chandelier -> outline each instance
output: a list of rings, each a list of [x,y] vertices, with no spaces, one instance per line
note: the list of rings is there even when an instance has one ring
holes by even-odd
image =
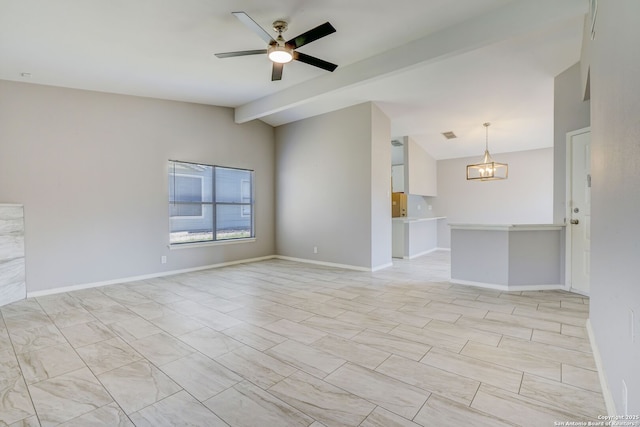
[[[488,128],[491,124],[487,122],[483,124],[486,130],[485,150],[484,155],[480,163],[467,165],[467,180],[474,180],[485,181],[506,179],[508,176],[508,164],[495,162],[490,155],[488,148]]]

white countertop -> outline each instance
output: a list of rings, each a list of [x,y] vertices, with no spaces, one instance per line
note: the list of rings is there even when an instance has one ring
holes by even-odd
[[[396,217],[391,219],[394,221],[399,221],[407,223],[411,222],[430,221],[435,220],[446,219],[446,217],[431,217],[427,218],[419,217]]]
[[[462,230],[474,230],[497,231],[533,231],[556,230],[560,230],[564,228],[566,224],[465,224],[458,223],[449,225],[453,231],[453,229]]]

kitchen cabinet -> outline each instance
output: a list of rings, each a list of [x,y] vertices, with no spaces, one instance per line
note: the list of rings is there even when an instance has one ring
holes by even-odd
[[[392,218],[401,217],[407,217],[407,194],[399,192],[393,192],[392,195]]]

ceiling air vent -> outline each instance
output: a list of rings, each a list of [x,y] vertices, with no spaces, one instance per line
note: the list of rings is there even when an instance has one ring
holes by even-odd
[[[392,140],[391,143],[392,146],[398,147],[403,145],[403,143],[401,141],[397,140]]]
[[[453,131],[446,131],[448,132],[443,132],[442,135],[448,140],[457,138]]]

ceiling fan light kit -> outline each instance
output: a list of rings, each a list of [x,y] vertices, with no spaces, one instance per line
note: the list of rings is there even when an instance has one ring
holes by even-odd
[[[233,12],[232,14],[237,18],[248,28],[255,33],[268,44],[267,49],[252,50],[221,53],[214,54],[219,58],[225,58],[251,55],[266,54],[273,64],[272,69],[272,81],[282,80],[283,64],[296,60],[328,71],[333,72],[337,67],[337,65],[309,55],[296,51],[298,48],[335,32],[335,28],[328,22],[320,25],[287,41],[282,37],[282,33],[287,30],[288,25],[286,21],[280,20],[276,20],[273,24],[273,28],[278,34],[277,38],[273,39],[269,34],[250,17],[244,12]]]
[[[493,161],[488,149],[488,128],[491,124],[487,122],[483,124],[486,130],[485,151],[482,159],[480,163],[467,165],[467,180],[487,181],[508,179],[508,164],[504,163],[500,163]]]

